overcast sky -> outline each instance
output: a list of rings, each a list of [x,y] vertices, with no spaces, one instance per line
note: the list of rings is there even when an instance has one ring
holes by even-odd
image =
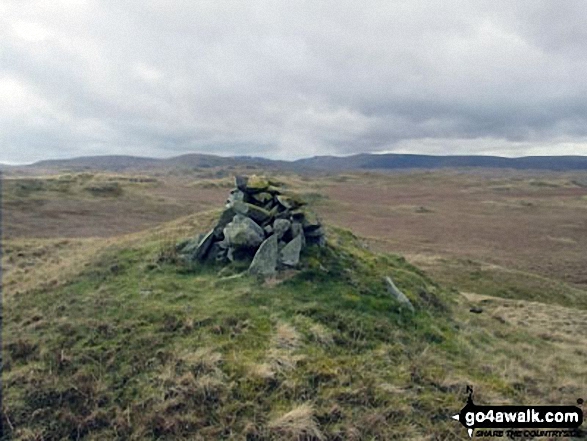
[[[102,154],[123,154],[166,157],[195,151],[225,155],[253,155],[285,159],[327,154],[343,155],[362,152],[404,152],[442,154],[494,154],[512,156],[540,154],[587,154],[587,7],[583,0],[393,1],[239,1],[1,0],[0,5],[0,162],[23,163],[41,159]]]

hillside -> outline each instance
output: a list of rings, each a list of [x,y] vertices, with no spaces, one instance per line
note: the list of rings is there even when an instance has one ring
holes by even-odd
[[[186,266],[177,262],[174,250],[177,240],[207,229],[218,213],[210,212],[183,218],[151,230],[107,240],[13,240],[6,243],[6,280],[4,338],[4,417],[10,430],[6,439],[244,439],[258,440],[415,439],[466,439],[466,433],[449,417],[463,406],[466,384],[475,385],[478,401],[554,403],[579,391],[584,365],[568,363],[579,351],[560,326],[548,340],[534,333],[533,327],[512,328],[508,321],[521,319],[519,305],[503,318],[498,298],[465,299],[455,291],[446,290],[399,256],[372,253],[350,232],[329,227],[327,248],[309,248],[302,268],[268,284],[240,274],[238,267]],[[399,308],[386,292],[381,277],[389,274],[417,307],[415,315]],[[471,300],[496,311],[487,316],[468,313]],[[575,312],[566,332],[576,333],[585,317]],[[525,362],[531,354],[542,361],[539,365]],[[541,321],[536,321],[539,332],[548,333]],[[557,363],[562,356],[567,362],[563,370]],[[563,318],[564,306],[555,313]]]
[[[532,170],[562,171],[587,170],[587,156],[542,156],[510,158],[491,156],[439,156],[408,154],[361,154],[342,157],[328,156],[319,156],[291,161],[270,160],[265,158],[244,156],[232,157],[223,157],[206,154],[188,154],[175,157],[162,159],[112,155],[41,161],[25,166],[7,167],[13,173],[81,171],[108,171],[112,172],[133,171],[162,171],[173,172],[198,169],[210,169],[218,167],[260,169],[302,172],[320,171],[325,172],[333,172],[357,170],[398,170],[421,169],[431,170],[449,168]]]
[[[288,174],[270,176],[308,201],[327,226],[327,248],[308,249],[302,268],[265,283],[240,273],[241,267],[181,265],[174,245],[210,228],[234,183],[232,178],[207,179],[143,174],[84,173],[5,179],[3,189],[4,240],[3,414],[6,439],[243,439],[258,440],[469,439],[462,427],[449,418],[464,405],[466,384],[474,385],[476,403],[574,404],[586,388],[585,344],[578,336],[587,333],[585,253],[585,213],[587,194],[580,174],[525,175],[505,173],[501,176],[440,171],[393,174],[355,173],[315,176]],[[382,278],[389,275],[416,306],[416,315],[400,309],[387,292]]]

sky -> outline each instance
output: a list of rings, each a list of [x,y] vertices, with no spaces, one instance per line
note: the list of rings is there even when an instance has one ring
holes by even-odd
[[[290,160],[317,155],[345,155],[368,152],[520,156],[531,155],[587,155],[587,6],[580,0],[346,1],[337,1],[107,0],[1,0],[0,5],[0,163],[27,163],[43,159],[112,154],[165,157],[194,152],[222,155],[248,155]]]

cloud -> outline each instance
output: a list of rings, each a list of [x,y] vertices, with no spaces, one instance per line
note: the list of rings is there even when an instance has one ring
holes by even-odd
[[[193,151],[221,154],[255,155],[289,159],[320,154],[346,154],[370,151],[402,151],[444,154],[498,154],[517,156],[542,152],[553,154],[587,154],[587,49],[586,10],[581,2],[520,1],[368,2],[177,1],[58,0],[53,2],[5,0],[0,9],[0,162],[28,162],[44,158],[100,154],[124,154],[166,156]]]

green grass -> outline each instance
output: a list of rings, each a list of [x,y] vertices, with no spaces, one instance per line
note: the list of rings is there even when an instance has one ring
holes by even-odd
[[[465,332],[457,295],[442,288],[400,256],[371,254],[349,231],[328,230],[328,247],[307,249],[302,270],[276,283],[267,283],[240,273],[242,269],[180,264],[168,246],[145,234],[143,240],[122,240],[100,252],[83,271],[54,288],[37,288],[5,298],[4,349],[4,417],[10,429],[6,439],[247,439],[251,440],[312,439],[419,439],[432,434],[438,439],[464,439],[462,428],[448,417],[462,408],[467,382],[502,398],[518,398],[520,392],[498,367],[488,370],[483,360],[475,361],[480,346],[493,347],[492,356],[509,351],[496,342],[533,341],[522,333],[498,335],[485,331]],[[416,306],[415,315],[401,310],[385,291],[383,276],[389,274]]]

